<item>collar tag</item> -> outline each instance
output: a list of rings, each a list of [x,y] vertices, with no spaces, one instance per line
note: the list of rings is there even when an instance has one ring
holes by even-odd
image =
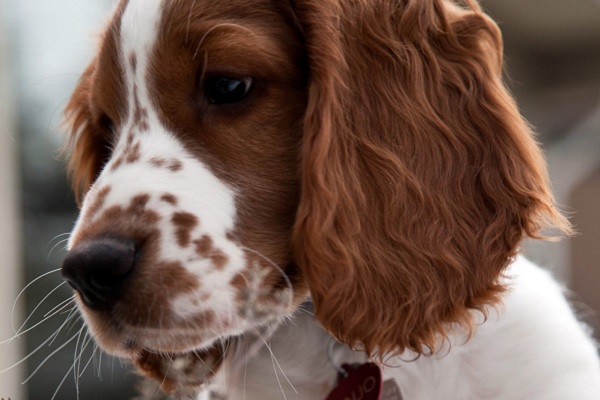
[[[381,400],[381,395],[383,386],[382,373],[381,368],[376,364],[372,362],[362,364],[353,366],[348,364],[341,365],[346,374],[340,373],[337,385],[325,400]]]

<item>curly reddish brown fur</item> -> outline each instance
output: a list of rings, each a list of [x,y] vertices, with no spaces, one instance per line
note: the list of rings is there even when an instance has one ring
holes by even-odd
[[[568,234],[570,224],[557,212],[549,188],[545,162],[530,129],[501,81],[501,38],[497,26],[470,1],[468,10],[441,0],[372,1],[368,0],[306,0],[297,2],[297,13],[306,37],[311,77],[302,158],[302,193],[294,233],[296,256],[310,286],[317,317],[331,333],[346,343],[361,344],[371,353],[399,352],[407,348],[421,353],[456,323],[469,329],[473,310],[484,311],[484,306],[496,303],[503,289],[498,280],[524,236],[538,237],[541,228],[549,224]]]

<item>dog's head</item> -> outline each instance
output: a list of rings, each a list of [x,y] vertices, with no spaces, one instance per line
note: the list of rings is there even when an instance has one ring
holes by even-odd
[[[311,293],[318,321],[338,339],[371,352],[423,351],[456,324],[469,328],[472,312],[495,302],[503,289],[498,280],[524,236],[537,237],[545,224],[568,232],[568,224],[555,208],[541,151],[501,81],[501,39],[497,28],[471,0],[464,8],[443,0],[302,0],[292,1],[252,0],[128,0],[120,3],[104,34],[96,57],[83,75],[66,111],[72,129],[70,167],[76,189],[82,194],[81,213],[71,237],[63,273],[73,288],[93,336],[107,352],[137,360],[142,369],[154,376],[162,356],[181,358],[204,351],[218,364],[211,345],[288,315]]]

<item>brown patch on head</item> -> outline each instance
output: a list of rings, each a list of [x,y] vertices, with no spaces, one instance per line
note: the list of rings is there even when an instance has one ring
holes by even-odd
[[[136,143],[136,144],[132,146],[126,154],[126,160],[124,160],[128,163],[133,163],[139,160],[141,155],[140,154],[140,143]]]
[[[122,151],[118,155],[111,167],[111,171],[117,170],[123,163],[130,164],[138,161],[141,157],[141,149],[140,151],[141,144],[138,142],[134,144],[134,130],[132,126],[128,132],[126,138],[125,145]]]
[[[140,132],[144,132],[149,129],[148,118],[148,112],[145,108],[141,106],[139,98],[138,89],[137,85],[134,83],[133,90],[134,107],[133,114],[133,122],[138,128]]]
[[[193,241],[193,242],[195,246],[196,253],[200,256],[204,257],[208,257],[213,248],[213,242],[211,238],[207,235],[203,235],[200,239],[197,239]]]
[[[135,53],[133,52],[132,52],[129,57],[129,60],[132,71],[135,75],[137,68],[137,57]]]
[[[171,220],[175,227],[175,233],[177,240],[178,244],[182,247],[188,246],[191,240],[191,231],[199,224],[198,218],[194,215],[190,213],[184,212],[177,212],[173,214]]]
[[[174,160],[172,160],[170,161],[168,167],[171,171],[175,172],[180,171],[183,167],[183,165],[181,161],[172,159]]]
[[[105,186],[99,190],[95,195],[94,199],[87,209],[85,219],[92,220],[103,206],[104,206],[106,198],[111,190],[111,186]]]
[[[150,164],[155,167],[160,168],[166,168],[172,171],[172,172],[176,172],[180,171],[183,167],[183,163],[179,160],[175,159],[169,159],[169,160],[162,158],[158,157],[154,157],[150,159]]]
[[[117,169],[122,165],[123,161],[124,161],[123,156],[119,156],[112,164],[111,169],[111,171],[115,171]]]
[[[214,265],[216,269],[221,270],[222,270],[229,260],[229,258],[223,251],[216,249],[210,256],[210,258]]]
[[[200,239],[196,239],[192,242],[195,246],[195,251],[198,256],[205,258],[210,258],[215,268],[219,270],[223,269],[228,262],[229,258],[222,250],[214,248],[214,244],[212,239],[207,235],[203,235]]]
[[[167,162],[165,159],[157,157],[154,157],[150,159],[150,164],[158,168],[163,167],[166,163]]]
[[[163,194],[160,199],[163,201],[172,205],[175,206],[177,205],[177,197],[172,194]]]
[[[132,125],[128,131],[128,133],[126,139],[126,148],[128,148],[133,145],[134,137],[134,128]]]
[[[144,213],[146,206],[150,199],[150,195],[148,194],[140,194],[133,197],[127,210],[127,211],[137,215]]]

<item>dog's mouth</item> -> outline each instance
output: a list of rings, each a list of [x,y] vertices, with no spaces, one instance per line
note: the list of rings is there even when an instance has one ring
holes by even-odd
[[[126,361],[134,366],[139,374],[153,381],[161,391],[176,398],[194,398],[205,383],[217,373],[231,344],[237,335],[224,332],[221,336],[211,334],[207,331],[193,332],[173,328],[151,329],[144,327],[125,326],[108,317],[107,313],[101,313],[84,309],[83,314],[93,336],[103,350]]]
[[[139,371],[147,377],[153,379],[159,384],[162,391],[178,398],[186,398],[197,394],[201,387],[215,375],[224,360],[225,352],[229,345],[228,340],[224,340],[206,349],[189,351],[182,353],[157,352],[146,349],[141,350],[132,361]]]

